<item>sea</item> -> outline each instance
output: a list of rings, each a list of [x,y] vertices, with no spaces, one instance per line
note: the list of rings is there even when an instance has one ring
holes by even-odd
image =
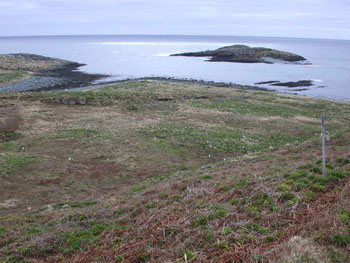
[[[147,77],[159,77],[233,83],[249,85],[254,85],[259,82],[274,81],[286,82],[304,80],[313,80],[313,86],[292,88],[271,86],[267,84],[257,86],[277,91],[323,98],[350,101],[350,40],[344,40],[263,37],[223,36],[184,36],[130,35],[95,35],[91,36],[43,36],[21,37],[0,37],[0,53],[30,53],[59,58],[87,64],[78,69],[88,73],[98,73],[111,75],[106,81],[114,81]],[[254,63],[208,62],[207,58],[170,56],[170,54],[217,49],[221,47],[236,44],[242,44],[254,47],[265,47],[295,53],[306,58],[308,63],[302,65],[278,63],[272,64]]]

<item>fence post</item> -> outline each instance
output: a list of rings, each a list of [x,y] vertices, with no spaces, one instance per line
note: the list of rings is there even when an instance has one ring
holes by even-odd
[[[326,176],[326,160],[325,143],[325,118],[323,112],[322,114],[321,120],[322,134],[322,172],[323,176]]]

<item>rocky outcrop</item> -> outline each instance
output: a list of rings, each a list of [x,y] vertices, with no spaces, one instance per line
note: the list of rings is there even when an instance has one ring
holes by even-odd
[[[296,87],[306,87],[313,86],[313,84],[314,84],[312,80],[301,80],[297,81],[284,82],[276,81],[268,81],[258,82],[254,84],[257,85],[267,85],[267,84],[271,86],[277,86],[293,88]]]
[[[0,77],[3,76],[4,81],[2,83],[0,79],[0,92],[13,92],[36,91],[57,90],[79,88],[88,86],[97,80],[106,77],[106,75],[98,74],[89,74],[84,72],[78,71],[78,67],[86,65],[70,61],[54,58],[31,54],[17,53],[19,54],[0,54]],[[16,74],[21,73],[20,77],[18,79],[11,77],[18,75]],[[10,80],[6,82],[7,78]]]
[[[56,58],[47,57],[33,54],[19,53],[14,54],[0,54],[0,70],[16,70],[36,72],[36,71],[41,70],[55,69],[69,64],[74,64],[74,62],[69,61]]]
[[[251,47],[244,45],[234,45],[221,48],[215,50],[211,50],[198,52],[192,52],[176,54],[170,56],[179,56],[202,57],[209,57],[209,61],[222,61],[229,62],[252,63],[267,63],[271,64],[277,62],[284,62],[293,63],[307,60],[303,57],[289,52],[280,51],[268,48],[258,47]]]
[[[274,86],[291,87],[289,88],[298,87],[308,87],[313,85],[313,81],[311,80],[299,80],[301,81],[291,82],[278,82],[270,84],[270,85]]]

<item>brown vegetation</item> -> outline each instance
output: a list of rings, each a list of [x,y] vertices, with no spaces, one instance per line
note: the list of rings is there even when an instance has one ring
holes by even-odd
[[[345,262],[349,257],[350,230],[349,191],[350,160],[349,104],[274,93],[155,81],[134,81],[109,86],[93,91],[74,93],[48,93],[2,94],[1,99],[2,124],[20,136],[0,142],[1,157],[0,162],[0,259],[4,262],[290,262]],[[321,112],[326,112],[328,177],[320,175],[320,144],[318,119]],[[64,104],[64,100],[86,102],[81,104]]]

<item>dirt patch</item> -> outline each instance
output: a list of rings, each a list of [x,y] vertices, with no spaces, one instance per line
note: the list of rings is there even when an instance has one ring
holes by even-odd
[[[316,263],[326,263],[331,262],[327,259],[327,255],[325,252],[325,248],[316,245],[313,241],[303,237],[299,236],[294,236],[288,241],[282,253],[281,260],[280,262],[287,263],[291,263],[300,262],[302,259],[309,260]]]
[[[295,116],[294,118],[297,120],[311,122],[318,122],[320,121],[316,119],[311,117],[301,116]]]
[[[102,177],[107,177],[111,175],[112,174],[117,176],[121,169],[121,165],[119,165],[113,162],[105,162],[83,161],[79,161],[71,160],[67,168],[67,172],[70,174],[75,174],[79,176],[83,176],[84,178],[88,178],[94,180],[98,180]]]
[[[5,200],[5,201],[0,203],[0,208],[5,209],[7,209],[15,207],[20,203],[20,200],[16,199],[7,199],[9,200]]]
[[[279,120],[283,119],[282,118],[278,116],[273,116],[269,117],[259,117],[258,120],[263,121]]]

